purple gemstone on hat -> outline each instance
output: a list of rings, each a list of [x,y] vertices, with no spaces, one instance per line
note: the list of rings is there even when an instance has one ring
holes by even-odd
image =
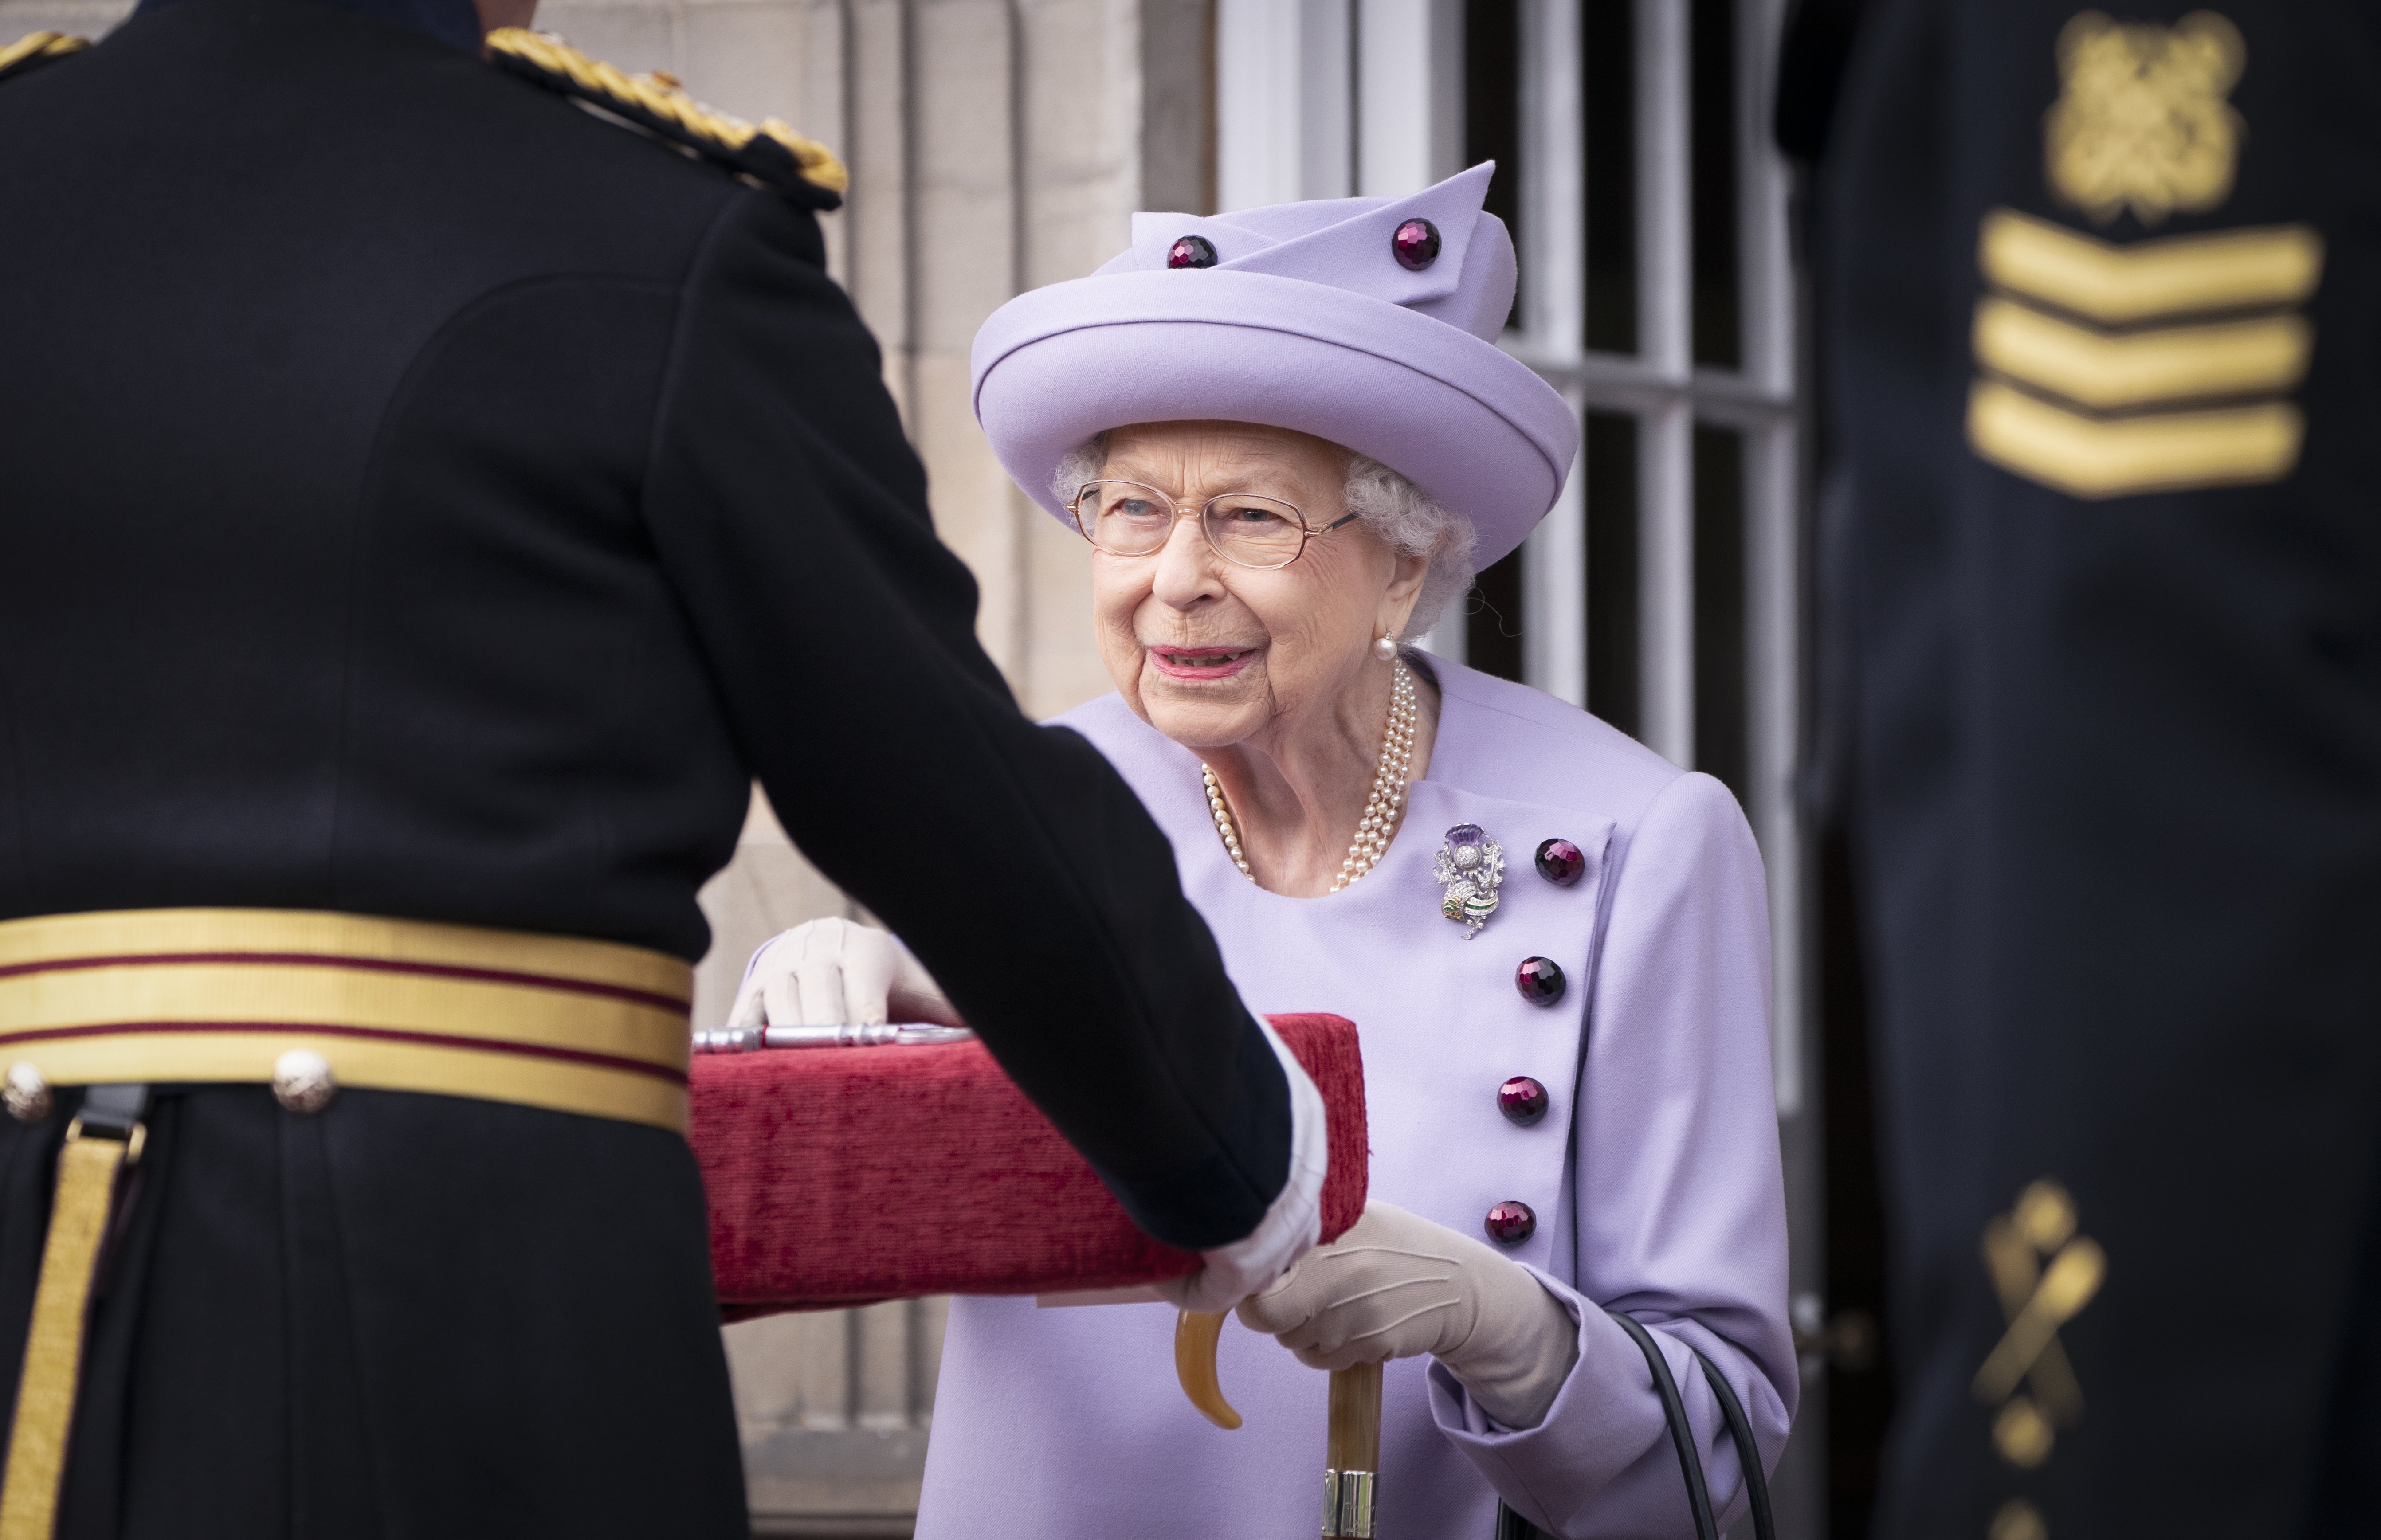
[[[1499,1109],[1508,1119],[1520,1126],[1528,1127],[1535,1124],[1544,1118],[1550,1106],[1550,1096],[1543,1083],[1532,1077],[1520,1076],[1508,1079],[1500,1085],[1497,1094]]]
[[[1515,1246],[1528,1241],[1535,1231],[1535,1213],[1527,1204],[1514,1200],[1498,1203],[1491,1206],[1484,1218],[1484,1228],[1490,1238],[1501,1246]]]
[[[1187,235],[1177,239],[1169,249],[1166,264],[1169,269],[1203,269],[1215,266],[1218,261],[1216,250],[1209,240],[1198,235]]]
[[[1586,864],[1583,854],[1573,842],[1560,838],[1550,838],[1542,843],[1535,853],[1536,869],[1545,879],[1557,886],[1570,886],[1583,874]]]
[[[1416,218],[1405,221],[1394,232],[1392,243],[1393,251],[1398,263],[1410,271],[1422,271],[1432,265],[1441,251],[1441,236],[1430,220]]]

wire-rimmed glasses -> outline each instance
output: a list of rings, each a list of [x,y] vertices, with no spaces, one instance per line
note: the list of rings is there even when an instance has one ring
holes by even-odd
[[[1308,543],[1361,518],[1352,512],[1318,530],[1311,528],[1298,508],[1287,502],[1252,494],[1234,493],[1213,497],[1203,505],[1178,504],[1165,493],[1144,484],[1117,479],[1083,483],[1067,507],[1078,528],[1095,547],[1115,556],[1136,556],[1154,554],[1166,545],[1178,516],[1196,512],[1205,539],[1217,555],[1235,565],[1260,569],[1281,568],[1299,559]]]

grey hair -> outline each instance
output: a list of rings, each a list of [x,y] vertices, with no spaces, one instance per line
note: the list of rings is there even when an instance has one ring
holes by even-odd
[[[1430,565],[1403,638],[1411,642],[1433,629],[1451,603],[1469,591],[1475,578],[1476,535],[1471,524],[1422,492],[1410,480],[1376,460],[1351,452],[1343,495],[1348,510],[1360,516],[1370,530],[1400,555],[1425,558]],[[1102,433],[1066,454],[1053,475],[1053,498],[1063,507],[1087,481],[1097,479],[1105,466],[1108,435]]]

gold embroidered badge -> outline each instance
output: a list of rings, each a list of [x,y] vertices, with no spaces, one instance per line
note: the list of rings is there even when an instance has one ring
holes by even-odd
[[[2219,206],[2231,190],[2243,120],[2226,99],[2246,62],[2244,43],[2237,27],[2221,15],[2203,10],[2185,16],[2171,27],[2152,23],[2119,23],[2099,11],[2082,12],[2067,23],[2057,44],[2064,92],[2045,117],[2046,178],[2053,193],[2105,226],[2129,206],[2144,226],[2156,226],[2175,211],[2202,212]]]
[[[847,170],[831,152],[773,117],[754,126],[697,103],[667,70],[635,77],[576,49],[557,36],[517,28],[499,28],[486,36],[487,57],[497,67],[597,107],[609,116],[692,151],[757,183],[800,195],[814,207],[835,208],[849,184]]]
[[[2311,323],[2294,309],[2314,296],[2323,272],[2324,239],[2310,225],[2277,225],[2112,243],[2012,208],[1993,208],[1982,222],[1978,263],[1985,286],[1971,334],[1979,373],[1970,393],[1967,441],[1980,458],[2071,497],[2092,499],[2280,482],[2297,467],[2306,430],[2304,413],[2289,398],[2309,372],[2316,339]],[[2234,186],[2243,119],[2226,99],[2246,63],[2241,33],[2227,18],[2203,9],[2171,25],[2118,22],[2097,10],[2072,17],[2056,43],[2064,92],[2045,118],[2045,177],[2053,193],[2105,226],[2129,208],[2144,226],[2221,205]],[[2009,1430],[2022,1448],[2030,1424],[2021,1406]]]
[[[2033,1503],[2022,1497],[2012,1497],[2005,1503],[1991,1521],[1986,1533],[1986,1540],[2048,1540],[2047,1525],[2039,1509]]]
[[[30,73],[34,69],[88,49],[91,45],[87,39],[49,31],[33,33],[0,48],[0,79]]]
[[[2029,1184],[2008,1214],[1993,1216],[1981,1237],[1984,1259],[2006,1318],[2007,1329],[1973,1378],[1972,1388],[1979,1402],[1996,1409],[1992,1432],[1996,1449],[2011,1465],[2031,1470],[2049,1458],[2057,1428],[2078,1422],[2082,1414],[2082,1395],[2057,1333],[2089,1303],[2106,1277],[2107,1257],[2096,1241],[2080,1233],[2073,1199],[2057,1182],[2045,1179]]]

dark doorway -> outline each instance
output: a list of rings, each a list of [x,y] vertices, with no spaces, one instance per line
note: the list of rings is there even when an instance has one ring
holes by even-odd
[[[1838,825],[1825,832],[1819,849],[1819,983],[1825,1111],[1828,1375],[1825,1400],[1829,1534],[1832,1540],[1868,1540],[1886,1429],[1893,1409],[1892,1384],[1879,1326],[1885,1317],[1887,1259],[1874,1112],[1875,1097],[1867,1020],[1867,996],[1855,910],[1854,872],[1846,834]]]

